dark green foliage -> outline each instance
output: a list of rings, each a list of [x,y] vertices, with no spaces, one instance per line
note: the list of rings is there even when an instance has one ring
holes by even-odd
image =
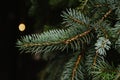
[[[82,72],[83,69],[81,68],[83,68],[81,64],[82,64],[81,58],[82,60],[83,53],[80,54],[79,50],[78,52],[74,53],[77,55],[75,55],[64,65],[65,67],[62,73],[61,78],[60,80],[70,80],[68,79],[75,80],[84,80],[83,70]]]
[[[63,0],[49,0],[49,3],[50,5],[55,7],[56,8],[71,7],[73,7],[79,4],[77,3],[80,1],[76,0],[65,0],[67,1]]]
[[[61,21],[61,16],[60,18],[61,11],[62,11],[69,7],[76,7],[78,4],[79,6],[79,4],[78,0],[29,0],[30,5],[29,6],[28,15],[34,19],[34,22],[33,29],[37,31],[43,30],[45,28],[42,26],[46,25],[50,25],[49,27],[52,28],[50,27],[51,25],[55,28],[57,27],[58,29],[58,25],[59,25]]]
[[[97,65],[95,66],[93,71],[90,73],[95,74],[93,76],[93,80],[102,80],[100,79],[105,80],[114,80],[115,79],[115,75],[118,74],[116,73],[120,71],[118,70],[113,66],[109,65],[109,63],[108,63],[103,60],[104,61],[99,61]]]
[[[62,25],[65,29],[59,29],[49,30],[44,32],[40,34],[34,34],[28,35],[21,37],[22,38],[17,41],[17,47],[21,50],[19,51],[23,51],[27,53],[40,54],[41,58],[46,59],[51,61],[48,62],[50,62],[46,69],[47,71],[45,75],[44,80],[119,80],[120,78],[120,60],[119,58],[115,59],[114,57],[110,56],[111,55],[115,56],[116,55],[120,56],[120,5],[120,1],[118,0],[79,0],[80,4],[77,8],[73,9],[72,8],[68,9],[61,14],[61,15],[63,19]],[[58,3],[54,2],[52,3],[57,4],[63,0],[59,0]],[[72,1],[74,0],[70,0],[68,1]],[[114,51],[116,52],[112,52],[112,50]]]

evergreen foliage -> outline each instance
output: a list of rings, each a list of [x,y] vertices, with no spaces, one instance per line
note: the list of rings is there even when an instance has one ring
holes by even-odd
[[[42,33],[38,34],[34,34],[23,36],[17,42],[17,46],[21,52],[23,52],[35,54],[40,54],[41,58],[49,60],[51,63],[47,66],[46,73],[44,77],[44,80],[120,80],[120,58],[119,60],[120,54],[120,0],[79,0],[80,4],[79,7],[78,7],[74,9],[70,8],[65,11],[61,14],[63,21],[61,25],[65,27],[64,29],[57,29],[46,31]],[[114,59],[107,59],[110,58],[109,54],[115,55],[119,55],[117,58],[117,64]],[[111,53],[110,49],[111,50],[115,50],[116,52],[115,53]]]

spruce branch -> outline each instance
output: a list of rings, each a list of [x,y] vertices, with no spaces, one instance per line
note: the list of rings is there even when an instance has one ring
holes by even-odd
[[[102,80],[100,79],[105,80],[113,80],[114,79],[117,72],[116,68],[112,65],[112,66],[108,64],[110,63],[103,61],[99,61],[97,65],[95,66],[93,71],[92,72],[93,76],[93,80]]]
[[[86,79],[91,80],[93,74],[90,72],[93,71],[95,66],[100,62],[98,61],[103,61],[104,57],[103,59],[103,56],[97,55],[99,54],[95,52],[97,51],[95,50],[93,45],[89,47],[85,53],[84,58],[84,70],[85,68],[84,72]],[[83,66],[83,65],[82,64],[82,66]]]
[[[20,50],[22,50],[26,52],[38,53],[38,52],[42,53],[43,51],[43,53],[50,52],[56,50],[63,50],[70,47],[70,45],[72,50],[73,48],[73,51],[82,47],[80,46],[86,44],[89,44],[91,40],[93,35],[92,34],[91,30],[83,31],[85,32],[80,32],[81,30],[82,29],[78,27],[74,27],[74,29],[70,27],[71,28],[69,28],[65,30],[61,29],[63,30],[52,30],[45,32],[41,34],[37,34],[27,35],[22,37],[21,40],[18,40],[17,45],[18,46]],[[84,44],[80,44],[83,43],[84,43]]]
[[[27,52],[37,53],[41,52],[44,53],[56,50],[62,50],[62,51],[67,48],[71,48],[70,47],[74,50],[73,51],[82,48],[80,47],[86,44],[86,43],[89,44],[91,39],[92,39],[92,33],[90,28],[88,28],[89,23],[89,19],[83,15],[80,11],[70,9],[68,10],[66,11],[68,12],[63,12],[63,13],[62,17],[63,16],[65,21],[63,22],[69,24],[71,25],[69,26],[74,26],[75,27],[70,27],[66,29],[56,30],[52,30],[45,32],[41,34],[35,34],[24,36],[20,39],[22,40],[18,40],[17,45],[18,46],[20,50]],[[72,25],[71,24],[72,22]]]
[[[78,55],[77,61],[76,61],[74,69],[73,67],[72,75],[72,79],[70,80],[74,80],[76,72],[77,69],[81,59],[81,55]]]
[[[72,27],[76,25],[85,25],[86,27],[90,27],[90,25],[89,20],[90,22],[89,18],[83,15],[82,12],[79,11],[74,9],[68,9],[65,13],[65,10],[61,16],[63,17],[63,24],[64,24],[68,27],[72,26]]]
[[[84,80],[84,77],[82,72],[82,68],[81,63],[82,65],[82,59],[83,53],[76,52],[75,54],[66,64],[61,76],[61,80],[80,80],[78,79],[83,80]]]

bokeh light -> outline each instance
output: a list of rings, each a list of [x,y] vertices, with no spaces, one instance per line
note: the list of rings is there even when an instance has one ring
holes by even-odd
[[[19,31],[23,31],[27,28],[26,27],[24,23],[20,23],[18,27],[19,29]]]

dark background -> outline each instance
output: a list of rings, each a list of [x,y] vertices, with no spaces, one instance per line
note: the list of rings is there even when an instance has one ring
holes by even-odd
[[[1,36],[0,41],[1,45],[2,43],[0,50],[1,50],[0,53],[1,53],[0,58],[1,56],[0,61],[0,71],[1,75],[0,80],[15,80],[16,70],[15,71],[16,67],[16,55],[17,55],[16,53],[17,51],[15,47],[14,48],[15,44],[15,43],[17,36],[18,32],[17,34],[17,26],[18,16],[18,12],[17,8],[18,9],[17,3],[16,1],[18,0],[14,1],[8,0],[4,0],[0,2],[0,38]]]
[[[0,74],[0,80],[35,80],[36,72],[39,70],[36,70],[39,65],[40,61],[34,61],[31,57],[31,55],[25,54],[23,54],[19,55],[18,49],[16,47],[16,42],[17,40],[21,35],[28,34],[32,32],[32,29],[28,28],[27,29],[26,31],[22,32],[21,33],[18,29],[18,25],[22,22],[26,23],[26,26],[29,26],[32,20],[27,15],[27,9],[25,7],[24,0],[2,0],[4,1],[0,1],[0,43],[2,44],[0,48]]]

